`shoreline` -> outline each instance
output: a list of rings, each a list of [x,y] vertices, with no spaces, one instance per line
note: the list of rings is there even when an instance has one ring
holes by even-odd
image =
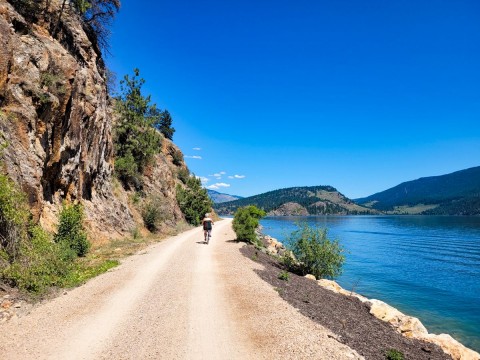
[[[396,332],[407,338],[423,341],[439,346],[444,352],[456,360],[480,360],[480,354],[474,350],[467,347],[457,340],[448,334],[434,334],[430,333],[418,318],[404,314],[397,309],[382,301],[377,299],[370,299],[360,294],[343,289],[339,284],[332,280],[322,279],[318,280],[312,275],[306,275],[305,278],[322,288],[331,292],[345,297],[356,298],[367,307],[371,316],[384,322],[389,324]],[[265,253],[269,256],[280,256],[284,253],[286,249],[282,243],[276,239],[268,235],[260,234],[266,249]]]

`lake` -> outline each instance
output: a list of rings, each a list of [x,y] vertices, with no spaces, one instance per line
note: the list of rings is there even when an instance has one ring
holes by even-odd
[[[261,220],[264,233],[276,238],[288,246],[288,234],[297,229],[296,223],[300,221],[322,228],[328,228],[329,239],[338,239],[347,251],[343,274],[336,281],[345,289],[352,290],[369,298],[375,298],[386,302],[408,315],[418,317],[430,333],[447,333],[472,349],[480,352],[480,217],[426,216],[321,216],[317,217],[268,217]]]

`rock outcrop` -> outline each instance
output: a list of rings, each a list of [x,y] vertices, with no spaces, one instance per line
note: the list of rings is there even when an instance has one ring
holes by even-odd
[[[27,193],[34,218],[49,230],[54,230],[61,202],[80,200],[84,203],[88,227],[92,233],[109,237],[124,234],[135,227],[134,215],[129,207],[127,194],[113,180],[113,155],[112,128],[113,118],[106,85],[106,70],[95,39],[87,33],[80,19],[66,9],[59,25],[48,24],[48,19],[59,18],[52,15],[41,21],[26,20],[8,1],[0,0],[0,141],[8,144],[2,156],[4,171]],[[176,167],[172,163],[168,153],[174,145],[165,139],[163,152],[156,159],[158,165],[150,168],[146,183],[146,191],[163,195],[174,220],[181,218],[181,212],[175,202]],[[55,14],[62,1],[51,0],[49,11]]]
[[[277,209],[273,210],[268,213],[269,216],[305,216],[309,215],[309,214],[306,208],[299,204],[294,202],[288,202],[283,204],[279,207]]]

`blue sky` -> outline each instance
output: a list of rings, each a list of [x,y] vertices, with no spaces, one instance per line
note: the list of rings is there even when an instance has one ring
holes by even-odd
[[[350,198],[364,197],[418,177],[438,175],[480,165],[480,2],[476,0],[333,1],[321,0],[167,1],[123,0],[121,9],[112,28],[111,53],[107,63],[120,79],[137,67],[146,82],[144,90],[158,106],[171,112],[175,129],[174,141],[183,151],[190,170],[205,180],[205,186],[227,193],[246,196],[291,186],[332,185]]]

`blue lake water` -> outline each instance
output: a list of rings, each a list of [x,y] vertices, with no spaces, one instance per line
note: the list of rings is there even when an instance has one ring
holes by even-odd
[[[369,298],[376,298],[388,303],[406,314],[418,317],[430,333],[447,333],[474,350],[480,351],[480,217],[420,216],[325,216],[321,217],[269,217],[262,219],[263,232],[274,237],[288,245],[288,234],[297,229],[296,222],[300,221],[322,228],[328,228],[329,239],[338,239],[347,251],[343,274],[336,280],[344,289],[352,290]]]

